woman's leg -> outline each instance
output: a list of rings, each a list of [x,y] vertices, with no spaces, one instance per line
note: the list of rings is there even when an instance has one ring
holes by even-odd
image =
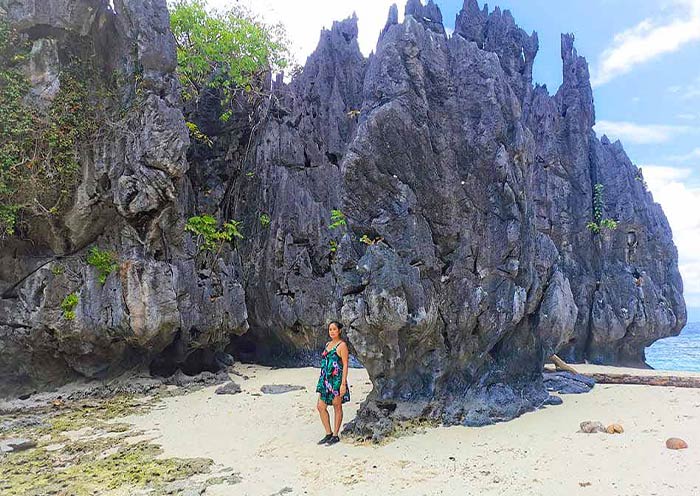
[[[342,396],[337,396],[333,398],[334,416],[334,428],[333,435],[338,436],[340,428],[342,423],[343,417],[342,400]]]
[[[327,410],[327,406],[325,402],[321,399],[319,393],[319,398],[317,404],[317,409],[319,412],[321,420],[327,434],[331,434],[330,418]]]

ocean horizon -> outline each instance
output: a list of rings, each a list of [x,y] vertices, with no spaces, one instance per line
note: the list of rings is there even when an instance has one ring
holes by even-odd
[[[687,371],[700,372],[700,321],[686,324],[678,336],[665,338],[657,341],[645,349],[646,355],[646,362],[655,369],[662,370]]]

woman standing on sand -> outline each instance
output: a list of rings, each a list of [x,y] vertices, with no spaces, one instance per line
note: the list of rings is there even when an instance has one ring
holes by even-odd
[[[340,337],[343,325],[339,322],[333,321],[328,324],[328,334],[331,340],[326,345],[322,355],[320,376],[318,381],[316,390],[319,394],[317,405],[321,420],[327,435],[317,443],[331,445],[339,442],[339,431],[343,417],[342,403],[350,401],[349,389],[347,385],[348,363],[348,346]],[[326,405],[334,405],[334,430],[331,432],[330,418]]]

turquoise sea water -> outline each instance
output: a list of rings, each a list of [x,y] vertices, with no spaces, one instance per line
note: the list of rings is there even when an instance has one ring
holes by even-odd
[[[688,323],[679,336],[666,338],[655,342],[650,347],[646,348],[646,360],[649,365],[656,369],[662,370],[695,371],[700,372],[700,322]]]

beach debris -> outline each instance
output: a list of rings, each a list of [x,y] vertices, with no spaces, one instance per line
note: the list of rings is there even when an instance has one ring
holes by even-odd
[[[661,386],[691,388],[700,388],[700,377],[690,376],[640,375],[620,374],[608,373],[592,373],[587,375],[598,383],[605,384],[621,384],[642,385]]]
[[[595,381],[589,377],[581,374],[576,374],[564,371],[562,372],[547,372],[543,373],[543,383],[547,390],[551,392],[556,392],[560,394],[579,394],[588,392],[595,386]]]
[[[606,430],[608,434],[613,434],[617,433],[620,434],[624,432],[622,425],[614,423],[607,426]]]
[[[669,449],[677,450],[682,449],[688,449],[688,444],[682,439],[673,437],[666,440],[666,447]]]
[[[574,374],[578,374],[577,370],[572,367],[565,362],[555,354],[550,357],[549,361],[554,364],[557,371],[566,371],[570,372]]]
[[[588,487],[592,485],[592,483],[590,482],[579,482],[579,486],[582,487]]]
[[[261,388],[262,393],[269,394],[280,394],[292,391],[301,390],[307,389],[303,386],[287,384],[281,384],[279,385],[263,385]]]
[[[606,432],[606,428],[601,422],[597,421],[585,421],[580,423],[580,432],[585,433],[599,433]]]
[[[226,395],[236,394],[241,392],[241,386],[231,380],[230,382],[218,387],[215,391],[216,394],[223,395],[228,394]]]
[[[32,448],[36,446],[36,442],[30,439],[26,438],[8,438],[10,439],[0,440],[0,453],[9,453],[23,451]]]

